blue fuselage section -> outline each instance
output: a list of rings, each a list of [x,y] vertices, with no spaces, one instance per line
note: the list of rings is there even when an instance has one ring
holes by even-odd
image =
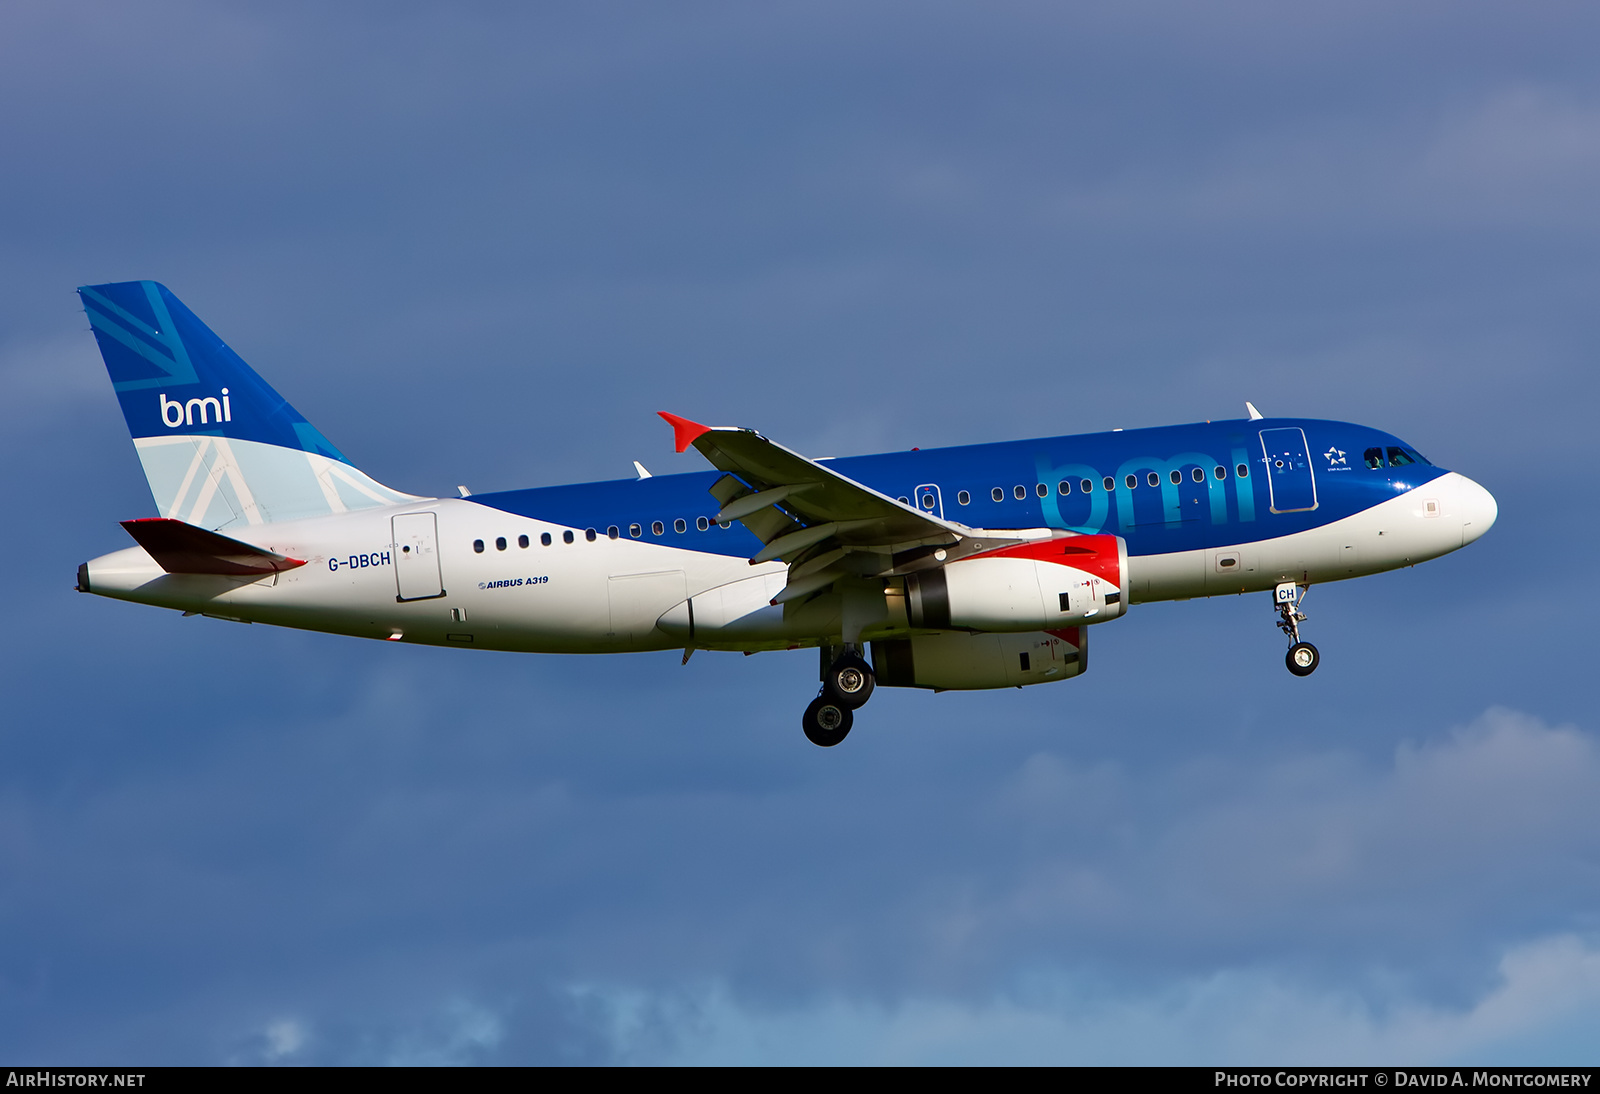
[[[831,469],[891,497],[976,529],[1009,530],[1049,528],[1082,533],[1111,533],[1124,537],[1131,557],[1236,545],[1313,529],[1353,515],[1445,474],[1391,434],[1353,424],[1306,418],[1227,421],[849,457],[825,461]],[[719,505],[708,491],[719,471],[472,495],[473,501],[505,512],[595,532],[732,556],[752,556],[762,547],[758,539],[736,523],[725,529],[712,522]]]

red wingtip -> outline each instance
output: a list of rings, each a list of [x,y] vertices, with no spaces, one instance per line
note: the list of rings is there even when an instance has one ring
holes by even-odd
[[[710,431],[711,427],[706,426],[667,412],[658,412],[659,416],[673,426],[675,437],[676,451],[682,453],[700,436]]]

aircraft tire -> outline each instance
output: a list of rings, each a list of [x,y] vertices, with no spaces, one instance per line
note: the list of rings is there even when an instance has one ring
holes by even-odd
[[[812,701],[803,715],[802,725],[806,736],[812,743],[820,747],[833,747],[845,739],[853,725],[853,714],[850,708],[837,702],[829,696],[823,694]]]
[[[857,654],[845,653],[832,663],[826,674],[825,685],[826,694],[840,705],[851,710],[859,708],[867,702],[875,688],[875,677],[869,664]]]
[[[1320,664],[1320,656],[1315,646],[1309,643],[1299,642],[1290,648],[1286,656],[1286,665],[1291,673],[1300,677],[1310,676]]]

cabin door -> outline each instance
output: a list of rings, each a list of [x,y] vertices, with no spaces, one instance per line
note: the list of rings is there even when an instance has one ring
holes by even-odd
[[[436,539],[436,514],[430,512],[396,515],[392,520],[394,568],[397,582],[397,600],[404,601],[441,597],[443,593]]]
[[[1269,486],[1270,503],[1273,514],[1314,510],[1317,504],[1314,475],[1303,430],[1299,428],[1278,428],[1260,431]]]

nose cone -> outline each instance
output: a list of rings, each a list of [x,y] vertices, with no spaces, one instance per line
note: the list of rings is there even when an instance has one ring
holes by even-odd
[[[1455,481],[1452,485],[1452,511],[1460,514],[1462,525],[1462,546],[1474,542],[1490,529],[1497,519],[1498,507],[1493,495],[1482,486],[1464,476],[1454,475]]]

